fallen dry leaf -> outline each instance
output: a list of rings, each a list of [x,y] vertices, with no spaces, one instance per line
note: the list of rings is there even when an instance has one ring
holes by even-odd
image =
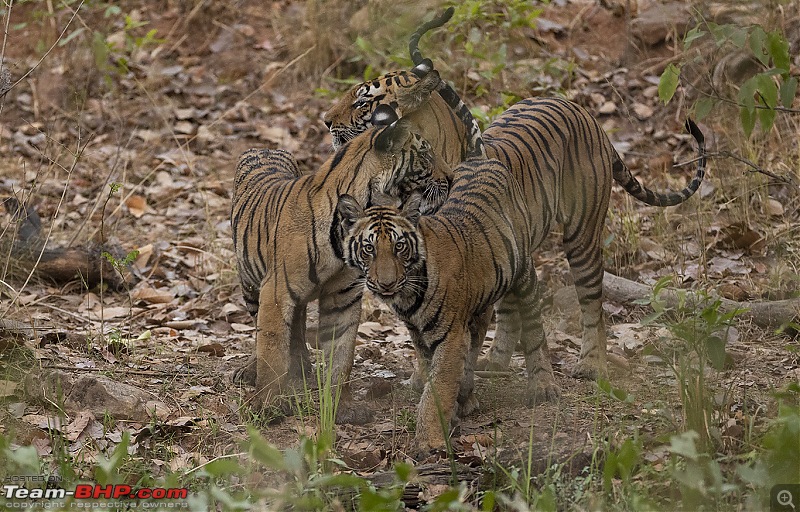
[[[131,215],[137,219],[142,217],[145,212],[147,208],[147,204],[146,200],[143,196],[137,195],[131,195],[125,202]]]
[[[135,301],[142,301],[151,304],[166,304],[171,302],[175,298],[171,292],[164,290],[159,290],[148,287],[136,288],[132,293],[131,298]]]
[[[107,320],[122,318],[128,317],[131,313],[131,308],[124,306],[116,306],[112,307],[99,308],[88,312],[89,319],[98,320],[102,319]]]
[[[38,456],[41,457],[49,455],[52,453],[52,446],[50,437],[46,437],[44,438],[36,438],[31,441],[31,443],[35,448]]]
[[[77,413],[74,419],[64,428],[64,434],[69,441],[75,441],[92,421],[94,421],[94,417],[90,411],[83,410]]]
[[[7,380],[0,380],[0,397],[7,397],[13,395],[18,384],[19,383]]]
[[[207,353],[212,356],[221,357],[225,355],[225,350],[224,346],[219,343],[211,343],[198,347],[197,351],[200,352]]]
[[[777,200],[773,198],[767,198],[764,204],[764,208],[767,214],[774,216],[782,216],[784,213],[784,208],[782,204]]]
[[[248,325],[234,322],[230,324],[232,330],[236,331],[237,332],[250,332],[256,329],[255,328],[255,327]]]
[[[48,416],[36,414],[22,416],[22,420],[41,429],[60,431],[62,430],[62,425],[61,418],[57,416]]]

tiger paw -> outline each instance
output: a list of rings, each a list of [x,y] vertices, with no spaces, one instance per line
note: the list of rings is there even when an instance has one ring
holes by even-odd
[[[254,386],[256,382],[256,357],[252,357],[242,366],[235,369],[231,376],[231,382],[236,385],[243,385]]]
[[[530,407],[546,402],[555,401],[559,398],[561,393],[560,388],[554,381],[545,382],[539,381],[540,382],[533,383],[529,382],[527,394],[527,406]]]
[[[425,387],[426,379],[427,378],[423,371],[419,369],[420,368],[416,366],[410,378],[411,387],[415,392],[422,393]]]
[[[473,393],[462,403],[459,402],[456,416],[459,418],[463,418],[471,414],[479,409],[479,402],[474,393]]]
[[[412,458],[419,464],[431,462],[435,462],[447,456],[447,453],[443,442],[440,446],[433,446],[428,443],[415,438],[412,447],[409,448],[408,455]]]
[[[247,415],[249,421],[257,420],[267,425],[271,425],[279,423],[284,419],[296,413],[296,400],[294,396],[287,396],[283,395],[271,398],[265,402],[263,394],[255,392],[249,398],[245,410],[249,408]]]
[[[605,361],[582,359],[573,368],[571,373],[574,378],[589,380],[594,380],[605,375],[607,370]]]
[[[504,371],[508,369],[508,365],[503,365],[503,363],[499,361],[494,360],[491,355],[479,357],[475,365],[475,370],[482,371]]]

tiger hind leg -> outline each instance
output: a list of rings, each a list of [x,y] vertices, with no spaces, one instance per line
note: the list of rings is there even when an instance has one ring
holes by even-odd
[[[267,279],[262,285],[257,318],[257,323],[255,357],[256,375],[255,407],[260,408],[271,404],[290,391],[289,374],[291,363],[292,334],[291,329],[297,307],[305,307],[305,304],[299,305],[288,299],[289,293],[277,284]],[[273,297],[287,297],[286,301],[275,301]]]
[[[506,301],[502,301],[495,305],[496,321],[495,337],[486,355],[477,359],[476,370],[489,371],[504,371],[508,369],[517,342],[520,338],[520,331],[521,325],[517,307]]]
[[[470,345],[470,352],[465,362],[464,376],[459,386],[458,405],[457,416],[461,418],[468,416],[479,408],[479,402],[474,392],[474,370],[476,365],[476,361],[479,354],[489,326],[492,316],[492,309],[490,306],[482,313],[475,315],[469,323]]]
[[[308,376],[312,367],[306,343],[305,329],[306,325],[306,306],[296,308],[294,317],[291,324],[292,337],[290,343],[290,363],[288,373],[289,378],[299,380]],[[255,386],[257,370],[257,359],[254,354],[241,366],[235,369],[231,376],[232,384]],[[257,310],[253,320],[257,320]]]
[[[593,379],[606,374],[606,337],[602,306],[603,282],[602,252],[599,233],[587,237],[587,233],[578,231],[571,238],[566,232],[564,238],[565,248],[582,313],[582,342],[580,358],[572,371],[573,376],[578,378]],[[599,223],[602,228],[602,218]]]
[[[523,349],[528,374],[527,405],[532,406],[538,403],[555,400],[560,396],[560,389],[555,380],[542,321],[542,303],[540,295],[540,289],[535,270],[531,269],[530,274],[530,279],[524,281],[503,299],[507,307],[516,307],[520,321],[520,339]]]

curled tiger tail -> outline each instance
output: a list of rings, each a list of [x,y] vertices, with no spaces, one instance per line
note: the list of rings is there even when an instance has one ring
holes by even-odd
[[[480,127],[468,107],[452,87],[442,78],[436,90],[442,98],[455,113],[465,126],[467,137],[467,144],[465,160],[474,159],[486,159],[487,156]]]
[[[706,169],[706,154],[703,134],[697,125],[691,119],[687,119],[685,126],[696,142],[698,147],[697,168],[695,175],[689,184],[683,189],[677,192],[655,192],[644,186],[633,175],[617,154],[613,166],[613,179],[635,198],[651,206],[673,206],[683,203],[697,191],[704,178]]]
[[[454,7],[451,6],[443,12],[440,16],[435,18],[419,27],[412,35],[409,41],[409,50],[411,58],[415,66],[422,64],[424,60],[418,47],[419,40],[423,35],[432,29],[440,27],[450,20],[454,12]]]
[[[464,155],[464,159],[480,158],[485,159],[487,158],[480,128],[476,120],[466,105],[451,86],[444,80],[440,80],[437,90],[448,105],[456,114],[466,127],[468,146]],[[421,79],[433,70],[433,64],[431,60],[422,56],[418,46],[420,38],[431,29],[440,27],[450,20],[454,12],[452,5],[439,16],[424,24],[413,33],[409,42],[409,53],[415,66],[411,71]]]

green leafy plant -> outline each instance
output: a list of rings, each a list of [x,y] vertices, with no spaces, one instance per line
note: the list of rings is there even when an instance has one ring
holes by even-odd
[[[800,383],[794,382],[775,394],[778,401],[778,416],[771,420],[761,440],[758,455],[753,464],[743,464],[738,467],[737,471],[742,480],[753,486],[756,491],[751,499],[753,509],[769,507],[770,489],[776,484],[800,484],[800,426]]]
[[[678,302],[675,307],[669,307],[660,295],[672,279],[667,277],[657,281],[651,298],[640,303],[649,304],[655,312],[644,319],[643,324],[656,324],[666,327],[681,345],[669,354],[667,350],[658,348],[654,349],[674,373],[679,384],[686,430],[694,430],[699,436],[697,441],[701,450],[708,451],[712,449],[712,438],[718,437],[718,432],[712,421],[713,405],[713,394],[707,389],[706,370],[707,362],[716,370],[723,370],[726,360],[725,344],[735,316],[743,311],[737,310],[721,312],[721,300],[702,291],[691,297],[683,290],[677,290]]]
[[[774,123],[776,113],[779,108],[790,108],[797,92],[798,84],[797,78],[790,75],[790,66],[789,43],[783,33],[778,30],[767,31],[758,25],[745,28],[730,24],[719,24],[706,21],[688,32],[684,38],[684,50],[688,50],[707,36],[711,37],[716,47],[729,47],[746,51],[760,63],[764,71],[755,74],[740,84],[736,102],[739,109],[741,126],[746,136],[750,136],[754,129],[757,121],[765,133],[770,131]],[[659,98],[665,104],[671,100],[680,82],[682,68],[680,64],[670,63],[661,75],[658,87]],[[723,99],[715,96],[705,96],[698,99],[693,106],[698,119],[704,118]]]

